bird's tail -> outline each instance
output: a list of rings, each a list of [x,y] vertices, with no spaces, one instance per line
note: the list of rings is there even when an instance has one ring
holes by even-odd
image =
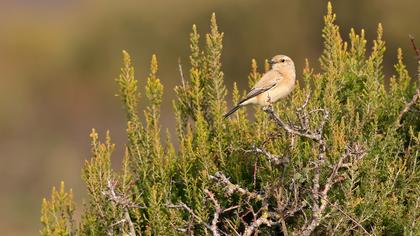
[[[243,105],[239,104],[234,107],[228,112],[224,115],[224,118],[227,118],[228,117],[236,111]]]

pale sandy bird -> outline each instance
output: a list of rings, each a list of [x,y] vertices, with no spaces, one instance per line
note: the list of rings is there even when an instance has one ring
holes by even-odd
[[[243,100],[242,100],[233,108],[229,112],[225,114],[225,118],[232,114],[241,107],[246,105],[253,104],[263,106],[267,106],[272,104],[280,99],[285,97],[291,92],[295,85],[296,76],[295,67],[293,62],[288,56],[282,55],[275,55],[269,62],[272,66],[271,70],[264,74],[262,77],[255,85]]]

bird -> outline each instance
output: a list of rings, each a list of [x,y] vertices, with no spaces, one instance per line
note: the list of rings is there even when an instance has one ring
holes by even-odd
[[[274,103],[290,94],[294,87],[296,79],[296,75],[294,63],[290,57],[283,55],[276,55],[269,61],[270,66],[271,64],[271,69],[263,75],[246,96],[245,98],[239,101],[237,105],[224,115],[224,119],[228,117],[240,108],[244,106],[252,104],[267,107],[265,106],[270,106]]]

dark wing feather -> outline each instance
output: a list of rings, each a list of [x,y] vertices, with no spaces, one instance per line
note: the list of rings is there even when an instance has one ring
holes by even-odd
[[[272,86],[265,88],[255,88],[250,91],[244,99],[240,101],[237,105],[224,115],[224,118],[226,118],[232,114],[242,106],[242,103],[270,89],[276,85],[274,83]]]
[[[254,97],[258,96],[258,95],[267,91],[276,85],[277,84],[272,84],[271,86],[263,88],[254,88],[249,92],[245,98],[241,100],[238,104],[241,104],[246,101]]]
[[[245,98],[241,100],[238,104],[227,113],[226,113],[224,117],[226,118],[232,114],[241,107],[244,102],[257,96],[269,90],[278,84],[279,76],[278,72],[272,71],[270,71],[263,75],[263,76],[255,85],[253,89],[249,92]]]

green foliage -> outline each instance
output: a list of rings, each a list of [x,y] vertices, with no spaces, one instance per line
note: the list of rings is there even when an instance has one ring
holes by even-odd
[[[364,29],[358,35],[353,28],[349,35],[349,42],[344,41],[335,22],[335,15],[329,2],[323,31],[324,49],[320,59],[321,72],[316,74],[307,61],[300,81],[289,98],[275,105],[275,113],[265,112],[255,107],[254,119],[248,119],[246,109],[241,109],[229,119],[222,119],[226,106],[221,57],[223,33],[219,32],[214,13],[211,19],[210,33],[206,34],[204,48],[200,48],[200,35],[195,24],[190,35],[190,69],[185,79],[181,68],[182,84],[175,88],[177,98],[173,103],[176,124],[177,140],[175,145],[171,144],[169,132],[165,145],[161,138],[160,115],[163,87],[159,80],[157,58],[153,54],[145,91],[147,101],[143,119],[138,114],[140,97],[129,54],[124,51],[121,73],[117,81],[120,96],[127,115],[127,129],[128,141],[121,173],[111,170],[110,159],[114,147],[107,132],[105,143],[101,143],[96,132],[92,131],[92,156],[83,169],[83,177],[89,193],[79,225],[72,220],[74,209],[71,192],[66,194],[63,183],[59,193],[54,188],[50,200],[43,200],[41,223],[43,235],[166,235],[189,234],[205,235],[218,233],[250,235],[257,232],[262,235],[291,233],[299,235],[360,235],[364,234],[387,235],[418,235],[420,231],[418,220],[420,197],[418,156],[420,152],[420,117],[412,111],[420,107],[415,103],[406,112],[402,112],[415,93],[420,81],[411,78],[404,64],[402,51],[398,49],[395,73],[386,87],[382,65],[385,48],[382,25],[378,24],[377,37],[368,56]],[[252,59],[249,80],[250,88],[261,76],[256,61]],[[235,84],[232,94],[234,104],[244,95]],[[262,223],[253,229],[257,217]],[[263,67],[268,71],[268,65],[266,60]],[[280,114],[276,120],[273,114]]]
[[[58,192],[55,187],[52,190],[51,197],[50,201],[44,198],[42,203],[41,216],[41,222],[43,226],[41,231],[41,235],[58,235],[62,236],[67,235],[73,235],[75,228],[75,223],[73,217],[75,209],[73,198],[73,194],[71,188],[69,192],[67,192],[65,190],[64,182],[61,182],[60,189]]]

